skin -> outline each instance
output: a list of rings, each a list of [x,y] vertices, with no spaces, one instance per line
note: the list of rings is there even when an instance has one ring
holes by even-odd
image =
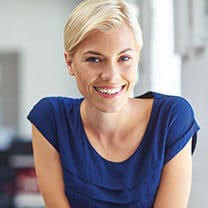
[[[188,207],[188,201],[190,193],[191,188],[192,174],[192,167],[191,146],[191,140],[176,156],[165,165],[163,170],[160,184],[156,198],[154,206],[154,208],[166,208],[164,207],[173,208],[184,208]]]
[[[153,103],[153,99],[134,99],[129,97],[136,81],[139,56],[139,47],[131,30],[127,27],[118,28],[116,27],[111,30],[104,32],[98,31],[93,33],[79,45],[74,55],[70,56],[65,51],[65,58],[70,74],[74,75],[79,89],[82,94],[85,98],[81,105],[81,115],[85,131],[91,144],[101,157],[114,162],[120,162],[129,158],[138,147],[141,142],[149,120]],[[59,156],[56,150],[52,147],[38,130],[33,125],[33,144],[35,164],[40,188],[44,198],[47,208],[60,207],[69,208],[70,206],[66,199],[64,192],[63,178]],[[180,153],[166,164],[163,169],[161,181],[155,201],[154,208],[163,208],[172,207],[183,208],[187,206],[191,183],[191,146],[189,142]],[[53,164],[50,163],[51,159],[53,157]]]
[[[85,40],[81,43],[76,51],[75,55],[71,57],[65,54],[68,68],[70,72],[75,76],[79,90],[85,98],[85,104],[95,111],[114,113],[123,110],[129,103],[129,95],[136,81],[137,73],[137,68],[139,56],[139,48],[136,43],[132,31],[126,27],[124,28],[115,28],[112,30],[104,32],[94,32]],[[108,88],[118,88],[123,87],[122,92],[114,96],[108,97],[98,93],[95,87]],[[121,32],[124,35],[120,35]],[[126,41],[127,37],[129,41]]]
[[[68,68],[71,74],[75,76],[79,90],[85,98],[84,102],[81,105],[81,114],[85,130],[90,142],[97,152],[106,159],[117,162],[127,159],[135,150],[138,146],[144,133],[148,121],[152,103],[152,100],[143,100],[128,98],[135,84],[137,75],[137,69],[139,58],[139,47],[131,30],[127,27],[121,28],[115,28],[109,31],[92,33],[86,40],[81,43],[77,49],[75,54],[71,57],[67,54],[65,54]],[[109,95],[100,92],[98,89],[116,89],[117,93]],[[135,125],[135,123],[140,123],[140,125]]]

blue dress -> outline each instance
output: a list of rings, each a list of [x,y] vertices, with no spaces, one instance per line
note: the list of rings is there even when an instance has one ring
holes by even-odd
[[[33,108],[27,117],[39,130],[48,141],[59,152],[64,176],[65,192],[72,208],[152,208],[160,180],[163,166],[177,154],[187,143],[192,137],[192,152],[194,151],[196,143],[196,134],[199,128],[195,120],[193,111],[189,103],[183,98],[176,96],[171,96],[150,92],[139,97],[145,99],[154,98],[151,114],[148,125],[142,140],[139,146],[136,150],[127,160],[120,162],[115,162],[109,161],[100,156],[92,146],[87,137],[84,130],[80,114],[80,104],[84,98],[76,99],[61,97],[49,97],[41,99]]]

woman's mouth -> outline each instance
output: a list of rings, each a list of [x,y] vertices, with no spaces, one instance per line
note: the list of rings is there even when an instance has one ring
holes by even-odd
[[[102,94],[107,95],[113,95],[117,94],[122,91],[122,89],[126,86],[124,85],[120,87],[95,87],[95,90]]]

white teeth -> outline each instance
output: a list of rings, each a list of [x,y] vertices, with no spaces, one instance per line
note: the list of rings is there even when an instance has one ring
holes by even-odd
[[[111,94],[109,95],[117,93],[123,88],[121,87],[117,88],[113,88],[111,89],[103,88],[96,88],[96,90],[102,93],[107,94]]]

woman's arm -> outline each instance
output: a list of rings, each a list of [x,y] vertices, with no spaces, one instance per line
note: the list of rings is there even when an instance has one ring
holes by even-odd
[[[43,196],[44,201],[47,208],[55,208],[59,207],[64,208],[70,208],[69,202],[68,201],[65,195],[64,189],[64,185],[62,171],[59,155],[55,148],[50,144],[38,130],[33,124],[32,129],[32,138],[33,150],[35,166],[40,191]]]
[[[172,159],[165,165],[163,170],[160,184],[154,205],[154,208],[185,208],[188,206],[188,202],[191,188],[192,172],[192,167],[191,144],[191,139],[190,142]]]

